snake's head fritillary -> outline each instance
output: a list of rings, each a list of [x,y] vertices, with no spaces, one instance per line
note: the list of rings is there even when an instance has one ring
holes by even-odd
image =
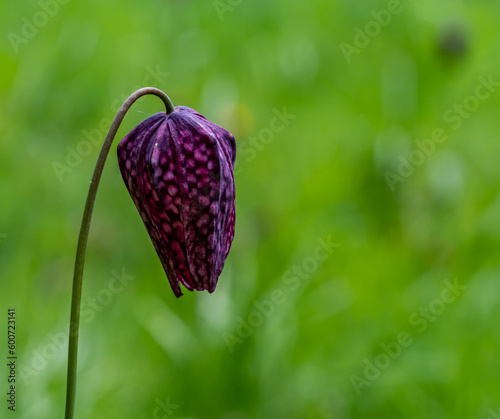
[[[179,106],[170,114],[158,113],[145,120],[129,133],[118,145],[118,161],[123,179],[144,223],[163,266],[174,293],[178,297],[182,295],[180,283],[190,290],[203,290],[214,291],[234,237],[235,211],[235,188],[233,171],[236,151],[234,137],[230,132],[211,122],[191,108]]]

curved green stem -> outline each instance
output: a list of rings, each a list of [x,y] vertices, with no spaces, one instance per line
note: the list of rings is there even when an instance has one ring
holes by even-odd
[[[79,329],[82,282],[86,248],[93,209],[99,183],[105,162],[113,140],[120,125],[125,115],[134,102],[143,95],[152,94],[157,96],[162,99],[166,107],[166,114],[174,113],[174,107],[168,96],[160,90],[152,87],[147,87],[138,90],[128,97],[118,112],[113,121],[105,139],[94,170],[84,210],[78,241],[74,272],[71,308],[71,316],[69,332],[67,383],[65,419],[74,419],[76,387],[77,360]]]

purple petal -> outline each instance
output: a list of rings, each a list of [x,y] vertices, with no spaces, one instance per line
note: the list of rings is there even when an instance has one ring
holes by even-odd
[[[175,112],[169,115],[157,114],[144,121],[123,139],[118,146],[118,156],[120,168],[125,183],[146,227],[176,296],[182,295],[178,282],[190,289],[214,291],[219,276],[223,268],[234,234],[235,196],[233,169],[235,154],[235,138],[224,129],[212,123],[192,109],[185,107],[177,107]]]

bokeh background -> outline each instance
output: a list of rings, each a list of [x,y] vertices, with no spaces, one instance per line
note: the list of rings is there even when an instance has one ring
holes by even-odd
[[[499,2],[489,1],[262,1],[79,1],[43,0],[0,4],[1,41],[0,214],[1,354],[6,357],[6,308],[17,308],[18,408],[13,414],[2,401],[1,417],[50,419],[63,417],[70,296],[75,249],[84,202],[101,141],[121,102],[137,88],[149,85],[164,89],[176,105],[188,105],[234,133],[238,143],[236,236],[216,291],[174,297],[145,229],[119,174],[114,144],[103,175],[91,228],[84,280],[76,418],[181,418],[185,419],[322,418],[499,418],[500,216],[499,124],[500,84]],[[158,97],[139,99],[123,122],[115,143],[147,116],[164,109]],[[7,393],[7,367],[2,367],[1,394]]]

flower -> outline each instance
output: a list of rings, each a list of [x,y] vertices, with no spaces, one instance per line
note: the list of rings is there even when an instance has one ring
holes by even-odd
[[[146,227],[176,297],[182,296],[180,282],[189,290],[208,290],[211,294],[215,289],[218,278],[222,270],[234,236],[235,212],[235,188],[233,171],[236,151],[235,140],[230,132],[211,122],[191,108],[179,106],[171,113],[158,113],[148,118],[131,131],[118,145],[118,162],[123,179]]]

